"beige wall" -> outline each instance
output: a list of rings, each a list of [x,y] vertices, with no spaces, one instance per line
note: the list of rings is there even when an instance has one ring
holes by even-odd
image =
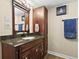
[[[0,36],[7,35],[11,35],[12,33],[12,0],[1,0],[0,3]],[[1,54],[2,56],[1,51],[1,42],[0,44],[0,59],[2,59],[2,57]],[[8,19],[9,21],[8,22],[10,23],[6,23],[7,21]],[[6,30],[5,31],[5,29],[6,29]],[[8,31],[8,29],[9,29],[9,30]],[[6,22],[5,22],[5,21],[6,21]]]
[[[78,44],[77,46],[78,43],[76,38],[76,40],[69,40],[64,38],[64,28],[63,30],[64,26],[64,25],[62,21],[64,19],[73,18],[77,17],[78,10],[77,9],[78,5],[77,7],[77,1],[73,1],[67,4],[67,15],[60,16],[56,16],[56,6],[54,7],[49,8],[48,11],[48,41],[49,51],[52,51],[65,54],[73,57],[77,57],[77,51],[78,53],[77,48]]]
[[[12,1],[10,0],[1,0],[0,5],[0,29],[1,27],[0,32],[0,36],[7,35],[11,35],[12,33]],[[8,20],[8,21],[7,22],[7,20]],[[5,29],[6,29],[6,30],[5,31]]]

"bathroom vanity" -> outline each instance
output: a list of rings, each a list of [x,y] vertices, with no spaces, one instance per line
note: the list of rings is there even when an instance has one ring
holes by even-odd
[[[36,37],[32,39],[32,37],[30,40],[30,38],[26,40],[21,38],[16,38],[15,40],[11,39],[13,40],[9,39],[11,40],[7,39],[9,40],[4,40],[2,43],[2,59],[43,59],[44,57],[47,53],[47,47],[48,49],[47,43],[44,37],[45,36],[34,36]]]
[[[38,34],[42,34],[40,35],[34,35],[31,37],[30,35],[25,37],[20,37],[22,36],[15,38],[3,40],[6,38],[4,36],[4,39],[2,39],[2,59],[44,59],[44,57],[47,53],[48,47],[48,17],[47,17],[48,15],[48,11],[46,7],[42,6],[43,7],[40,7],[33,9],[33,17],[32,15],[33,19],[33,25],[32,23],[33,27],[33,34],[37,33]],[[13,15],[13,19],[12,17],[13,21],[13,26],[12,24],[13,28],[13,37],[15,37],[18,32],[27,32],[27,34],[30,33],[29,30],[30,29],[29,26],[30,25],[29,22],[30,21],[29,18],[30,14],[29,16],[30,10],[29,8],[26,8],[26,6],[24,7],[25,6],[19,3],[15,0],[11,1],[13,2],[12,4],[13,10],[12,8],[13,12],[12,11]],[[17,22],[16,19],[17,21],[16,15],[18,18],[17,13],[18,12],[14,12],[17,10],[19,9],[19,12],[21,8],[21,12],[23,10],[22,14],[20,16],[20,20],[19,18]],[[18,21],[22,21],[18,23],[17,23]]]

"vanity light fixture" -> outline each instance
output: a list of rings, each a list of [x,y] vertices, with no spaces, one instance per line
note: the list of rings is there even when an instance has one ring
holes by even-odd
[[[20,3],[26,7],[29,8],[31,7],[29,3],[28,4],[28,0],[19,0]]]

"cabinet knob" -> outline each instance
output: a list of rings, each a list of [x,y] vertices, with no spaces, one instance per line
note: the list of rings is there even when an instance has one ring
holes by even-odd
[[[27,57],[24,59],[29,59]]]
[[[36,52],[38,52],[38,49],[36,49]]]

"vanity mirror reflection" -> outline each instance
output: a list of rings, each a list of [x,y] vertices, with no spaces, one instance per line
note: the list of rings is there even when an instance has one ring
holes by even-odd
[[[24,2],[20,0],[13,0],[13,33],[14,35],[21,32],[22,33],[27,32],[25,33],[29,33],[29,14],[30,8],[27,7],[26,2],[24,5]]]

